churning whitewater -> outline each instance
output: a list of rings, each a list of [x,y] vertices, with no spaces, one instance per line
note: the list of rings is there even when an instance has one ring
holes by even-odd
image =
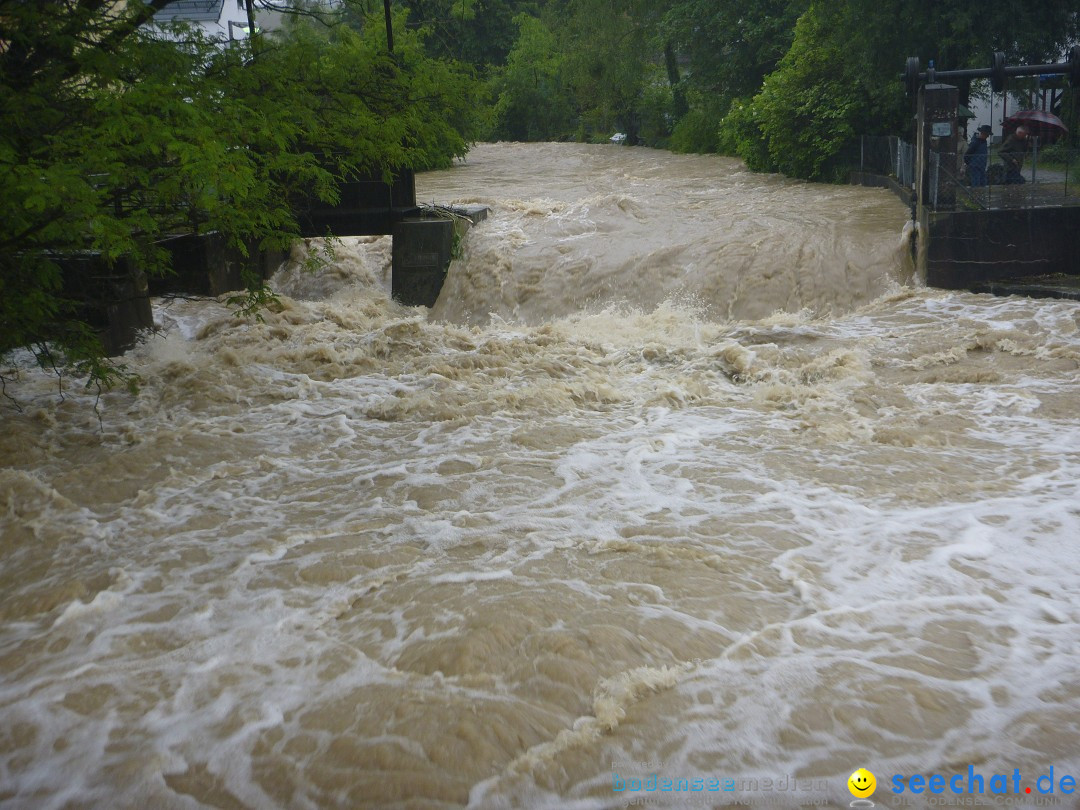
[[[0,429],[0,806],[15,808],[346,808],[711,806],[728,804],[849,806],[848,775],[863,766],[877,775],[876,804],[925,806],[930,796],[892,793],[892,775],[1022,774],[1021,794],[1041,774],[1080,775],[1080,304],[925,290],[910,280],[906,207],[884,190],[814,185],[750,173],[737,161],[607,145],[479,145],[459,167],[416,178],[424,201],[489,204],[493,215],[467,235],[435,309],[406,308],[389,299],[390,237],[341,240],[316,274],[299,271],[304,245],[271,282],[281,297],[260,322],[235,316],[219,301],[158,301],[158,332],[124,358],[142,388],[95,397],[21,362]]]

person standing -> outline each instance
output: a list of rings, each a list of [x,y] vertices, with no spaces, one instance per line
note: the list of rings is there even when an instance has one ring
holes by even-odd
[[[970,142],[964,156],[969,182],[972,187],[987,186],[988,146],[988,140],[992,132],[992,127],[984,124],[977,129]]]
[[[1009,184],[1021,184],[1027,181],[1021,174],[1023,163],[1028,147],[1028,130],[1023,126],[1018,126],[1015,131],[1004,140],[1000,148],[999,153],[1005,165],[1006,173],[1004,183]]]

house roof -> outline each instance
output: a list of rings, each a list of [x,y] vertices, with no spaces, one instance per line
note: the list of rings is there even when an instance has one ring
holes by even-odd
[[[220,18],[224,0],[175,0],[154,14],[154,19],[161,22],[174,21],[201,22],[217,22]]]

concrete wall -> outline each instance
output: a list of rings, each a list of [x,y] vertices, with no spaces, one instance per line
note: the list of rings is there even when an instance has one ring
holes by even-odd
[[[919,273],[928,286],[952,289],[970,289],[988,281],[1054,274],[1080,274],[1080,253],[1077,249],[1077,235],[1080,231],[1080,207],[1059,207],[1055,208],[1001,209],[977,211],[925,212],[920,247],[925,249],[924,263],[920,261]]]
[[[142,330],[152,328],[153,321],[146,276],[133,262],[123,259],[110,266],[97,252],[83,252],[54,257],[62,271],[64,297],[78,303],[76,314],[96,332],[107,355],[114,356],[121,354],[135,344]]]
[[[256,276],[267,280],[287,257],[283,251],[260,251],[255,244],[249,245],[249,253],[246,258],[238,250],[227,248],[223,234],[216,232],[205,234],[182,234],[164,239],[160,244],[170,255],[169,262],[172,274],[152,277],[149,281],[150,294],[155,296],[191,294],[215,297],[245,288],[243,272],[245,267],[250,267]]]

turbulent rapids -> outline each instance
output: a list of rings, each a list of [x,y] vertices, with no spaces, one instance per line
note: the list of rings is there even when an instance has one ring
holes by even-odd
[[[0,426],[0,801],[4,808],[620,807],[635,801],[675,807],[744,804],[849,806],[848,775],[863,766],[877,775],[876,803],[889,804],[892,774],[1021,774],[1027,788],[1043,773],[1080,776],[1080,376],[1080,305],[923,290],[911,281],[902,234],[909,212],[884,190],[812,185],[749,173],[736,161],[609,146],[500,144],[479,146],[460,167],[416,178],[424,201],[489,204],[493,216],[469,234],[434,310],[405,308],[389,299],[390,238],[345,239],[315,275],[287,263],[272,281],[282,300],[258,322],[236,317],[220,302],[158,301],[160,332],[124,358],[142,389],[93,397],[23,363]],[[648,790],[651,778],[699,785],[704,793]]]

